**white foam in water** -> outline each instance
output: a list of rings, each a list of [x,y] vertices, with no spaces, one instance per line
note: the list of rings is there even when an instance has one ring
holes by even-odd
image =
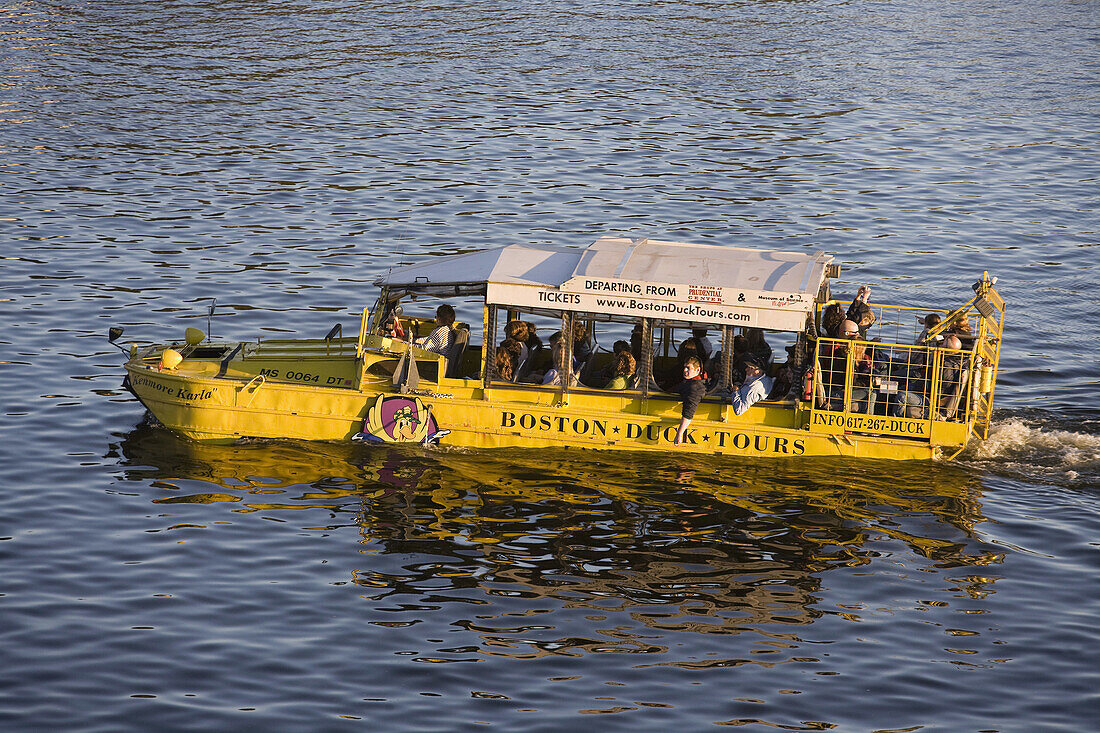
[[[972,458],[983,460],[1007,460],[1007,466],[1021,468],[1020,460],[1032,469],[1061,469],[1069,479],[1078,479],[1082,472],[1091,473],[1100,470],[1100,436],[1061,430],[1050,430],[1031,426],[1020,420],[1014,418],[993,424],[989,437],[984,441],[978,441],[968,452]]]

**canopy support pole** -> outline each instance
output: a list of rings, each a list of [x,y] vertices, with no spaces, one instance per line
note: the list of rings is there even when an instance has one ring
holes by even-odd
[[[653,354],[652,342],[653,338],[653,321],[649,318],[641,318],[642,329],[640,351],[636,384],[639,388],[641,393],[641,403],[640,414],[648,414],[648,400],[650,392],[650,385],[653,378],[652,374]]]
[[[561,333],[562,337],[559,361],[555,366],[558,371],[560,385],[559,394],[559,404],[566,405],[569,388],[573,373],[572,366],[573,358],[573,334],[575,319],[575,314],[571,311],[564,311],[562,315],[562,326]]]
[[[492,345],[495,341],[497,310],[497,305],[490,304],[486,306],[483,327],[483,350],[481,370],[482,382],[482,398],[488,400],[490,396],[490,385],[494,365],[495,349]]]

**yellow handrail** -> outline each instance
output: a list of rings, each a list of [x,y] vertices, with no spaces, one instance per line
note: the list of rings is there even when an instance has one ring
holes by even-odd
[[[356,357],[358,359],[362,358],[368,323],[369,308],[364,307],[361,314],[361,318],[357,344]]]
[[[260,387],[264,385],[266,381],[266,377],[260,373],[254,377],[240,389],[242,392],[252,388],[252,394],[248,401],[243,407],[249,407],[257,394]]]

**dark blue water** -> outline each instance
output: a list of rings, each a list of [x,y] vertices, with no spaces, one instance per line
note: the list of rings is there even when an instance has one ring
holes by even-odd
[[[1100,706],[1098,555],[1100,480],[1098,237],[1098,8],[1095,2],[392,3],[379,9],[342,2],[18,2],[0,8],[0,440],[0,725],[9,730],[665,730],[731,725],[754,730],[1080,731],[1092,728]],[[544,451],[474,452],[277,443],[205,448],[178,439],[147,420],[121,387],[121,356],[103,338],[108,326],[125,326],[127,339],[154,341],[206,323],[208,299],[217,298],[213,334],[240,339],[291,332],[320,337],[337,320],[351,327],[385,269],[431,256],[533,241],[583,247],[603,233],[833,253],[844,266],[838,295],[869,282],[880,300],[915,305],[950,304],[988,269],[1010,305],[993,435],[949,464],[836,461],[763,462]]]

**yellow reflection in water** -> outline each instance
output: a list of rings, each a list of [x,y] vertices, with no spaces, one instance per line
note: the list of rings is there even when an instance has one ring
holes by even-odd
[[[883,557],[912,568],[981,568],[1001,561],[974,534],[982,519],[975,478],[963,466],[836,460],[761,461],[541,450],[472,452],[413,447],[274,443],[211,447],[182,441],[161,429],[141,426],[120,443],[128,478],[161,487],[178,487],[178,494],[153,500],[162,503],[237,501],[233,510],[289,513],[320,507],[345,513],[360,533],[360,554],[349,562],[349,579],[378,609],[433,608],[452,600],[486,608],[464,626],[480,638],[480,654],[519,658],[611,652],[649,655],[668,651],[652,632],[734,635],[768,628],[765,646],[744,657],[672,663],[700,666],[771,665],[795,660],[781,651],[799,640],[775,627],[808,625],[826,612],[821,609],[822,579],[832,569],[861,566]],[[556,634],[552,625],[516,621],[516,602],[535,613],[581,609],[607,622],[593,639]],[[957,592],[976,599],[992,592],[994,576],[973,570],[954,580]],[[859,622],[861,605],[830,614]],[[400,568],[382,558],[401,557]]]

